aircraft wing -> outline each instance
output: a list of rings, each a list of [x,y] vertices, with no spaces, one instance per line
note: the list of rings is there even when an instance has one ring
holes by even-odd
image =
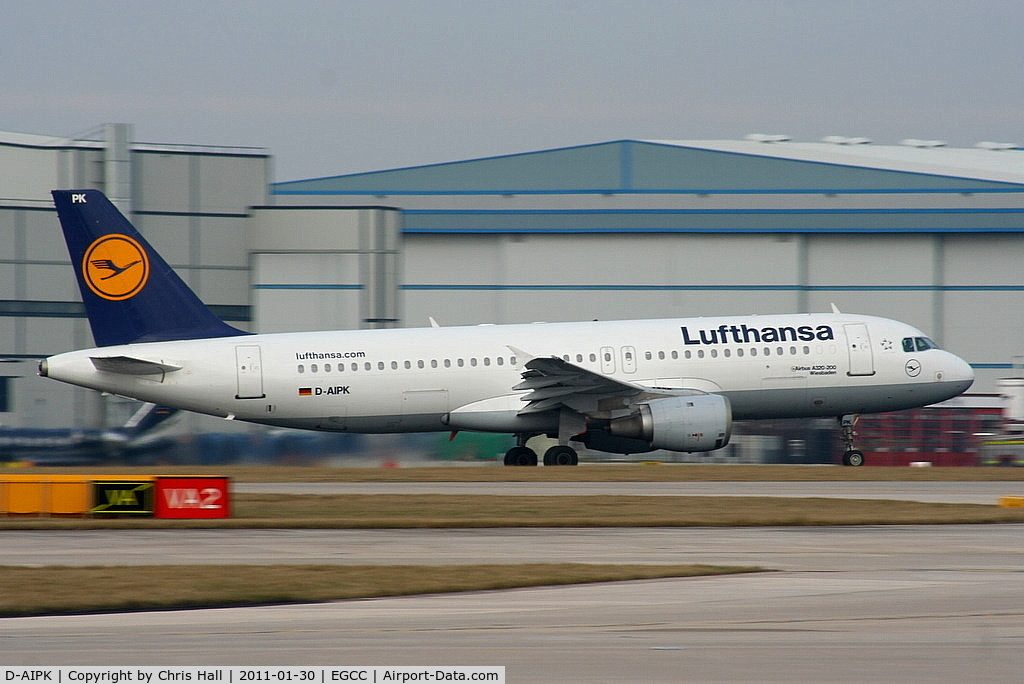
[[[522,366],[522,381],[512,389],[519,391],[531,390],[520,398],[527,403],[517,414],[525,415],[553,410],[564,406],[584,414],[589,414],[599,409],[599,403],[606,399],[618,398],[627,404],[632,399],[674,396],[686,396],[704,393],[691,389],[679,389],[655,388],[618,379],[589,370],[558,357],[533,357],[519,349],[512,348],[520,360],[527,359]]]

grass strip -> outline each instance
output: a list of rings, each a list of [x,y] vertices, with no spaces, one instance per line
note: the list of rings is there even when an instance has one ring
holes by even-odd
[[[320,602],[337,600],[421,594],[494,590],[524,587],[759,572],[761,568],[705,565],[583,564],[554,564],[403,566],[263,565],[211,565],[108,567],[77,567],[55,566],[36,568],[0,566],[0,617],[201,608]]]
[[[929,481],[1024,481],[1024,468],[972,467],[943,467],[921,468],[897,467],[849,467],[782,465],[631,464],[561,467],[511,468],[498,465],[403,467],[396,468],[354,467],[341,468],[298,466],[177,466],[77,468],[15,468],[0,470],[0,479],[4,471],[14,474],[116,474],[229,476],[238,482],[723,482],[736,481],[824,482]]]
[[[235,496],[235,518],[220,520],[200,520],[17,518],[0,519],[0,529],[194,529],[198,528],[255,529],[277,528],[340,529],[559,527],[710,527],[953,524],[1024,522],[1024,509],[1000,508],[994,505],[932,503],[885,500],[814,498],[662,496],[516,496],[494,495],[318,495],[244,494]]]

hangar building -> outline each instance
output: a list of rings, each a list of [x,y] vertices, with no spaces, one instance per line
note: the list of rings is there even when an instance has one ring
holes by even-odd
[[[117,124],[75,141],[0,132],[0,301],[4,423],[17,425],[86,424],[103,412],[81,392],[33,378],[35,359],[91,342],[48,194],[54,186],[103,188],[209,304],[235,325],[270,332],[316,328],[420,326],[435,318],[441,325],[812,311],[839,309],[896,318],[915,325],[973,364],[979,378],[962,406],[990,405],[999,378],[1011,374],[1024,353],[1022,259],[1024,255],[1024,151],[1013,145],[986,143],[960,150],[917,139],[884,146],[846,137],[805,144],[771,135],[736,141],[660,141],[626,140],[326,178],[272,183],[270,153],[262,149],[137,143],[129,125]]]
[[[621,141],[428,166],[273,184],[276,203],[385,204],[402,207],[404,324],[418,325],[430,315],[445,323],[499,322],[827,311],[833,301],[842,310],[895,318],[918,326],[944,346],[970,360],[980,375],[973,392],[995,392],[995,381],[1024,350],[1024,279],[1024,151],[993,144],[971,149],[948,149],[923,140],[888,147],[859,141],[798,143],[767,136],[743,141]]]

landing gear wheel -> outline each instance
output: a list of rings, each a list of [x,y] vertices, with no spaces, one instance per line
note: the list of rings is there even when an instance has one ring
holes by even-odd
[[[856,450],[849,450],[843,454],[843,465],[857,467],[863,466],[865,459],[863,452]]]
[[[854,427],[860,416],[852,414],[838,417],[841,430],[842,439],[845,446],[845,450],[842,459],[843,466],[851,466],[858,467],[863,465],[865,458],[863,452],[855,448],[854,439],[856,435]]]
[[[507,451],[504,458],[504,465],[509,466],[536,466],[538,463],[537,454],[530,448],[523,446],[516,446]]]
[[[578,456],[575,450],[568,446],[557,445],[550,448],[545,452],[543,461],[545,466],[573,466],[578,465]]]

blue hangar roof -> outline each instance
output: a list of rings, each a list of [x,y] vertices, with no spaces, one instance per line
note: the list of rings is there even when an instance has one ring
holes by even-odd
[[[621,140],[468,160],[272,184],[272,192],[277,195],[613,193],[839,193],[1024,191],[1024,149],[952,148],[930,146],[742,141],[665,141]]]

